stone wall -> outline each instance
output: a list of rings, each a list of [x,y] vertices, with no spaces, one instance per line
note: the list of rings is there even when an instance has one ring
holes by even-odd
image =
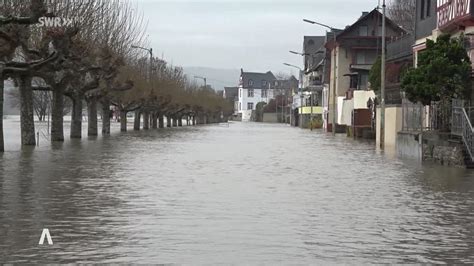
[[[463,147],[462,144],[450,143],[423,143],[423,161],[430,161],[442,165],[458,167],[462,167],[462,168],[466,167],[464,159]]]
[[[411,159],[415,159],[422,162],[423,156],[422,136],[421,133],[413,132],[398,132],[397,134],[396,147],[397,153],[400,158]]]

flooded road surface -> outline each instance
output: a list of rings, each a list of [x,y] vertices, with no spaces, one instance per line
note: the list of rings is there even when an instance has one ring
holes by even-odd
[[[374,143],[352,141],[344,136],[337,137],[279,125],[234,123],[229,126],[218,125],[121,133],[116,132],[107,138],[77,140],[31,150],[15,151],[14,146],[0,158],[0,257],[2,262],[53,262],[190,263],[194,264],[229,263],[273,264],[344,263],[474,263],[474,172],[461,169],[442,168],[397,160],[374,151]],[[54,245],[37,245],[43,228],[49,228]]]

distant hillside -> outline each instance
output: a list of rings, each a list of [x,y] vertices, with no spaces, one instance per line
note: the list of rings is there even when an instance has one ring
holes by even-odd
[[[240,69],[221,69],[205,67],[183,67],[184,71],[189,77],[192,80],[194,76],[202,76],[207,78],[207,83],[217,90],[223,90],[224,87],[228,87],[237,86],[239,81],[240,73]],[[201,80],[195,80],[200,83],[204,81]]]

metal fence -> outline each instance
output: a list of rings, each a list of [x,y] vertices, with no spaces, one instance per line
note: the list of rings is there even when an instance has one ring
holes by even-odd
[[[403,131],[418,132],[432,130],[442,131],[449,132],[453,118],[451,106],[444,104],[441,102],[431,102],[431,104],[427,106],[424,106],[420,103],[412,103],[406,99],[402,99],[402,127]]]
[[[425,110],[422,104],[417,103],[417,104],[411,102],[403,98],[402,103],[402,130],[405,131],[415,132],[419,132],[423,131],[426,119]]]

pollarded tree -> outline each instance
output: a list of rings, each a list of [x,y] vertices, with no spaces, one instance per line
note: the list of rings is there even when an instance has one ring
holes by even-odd
[[[453,98],[459,98],[464,99],[468,98],[471,91],[471,82],[470,78],[471,70],[471,62],[464,46],[464,37],[456,38],[452,38],[448,35],[441,35],[435,42],[431,40],[427,40],[427,48],[419,54],[417,68],[410,68],[402,78],[401,87],[405,92],[408,99],[413,102],[420,102],[424,105],[428,105],[433,101],[449,101]]]

